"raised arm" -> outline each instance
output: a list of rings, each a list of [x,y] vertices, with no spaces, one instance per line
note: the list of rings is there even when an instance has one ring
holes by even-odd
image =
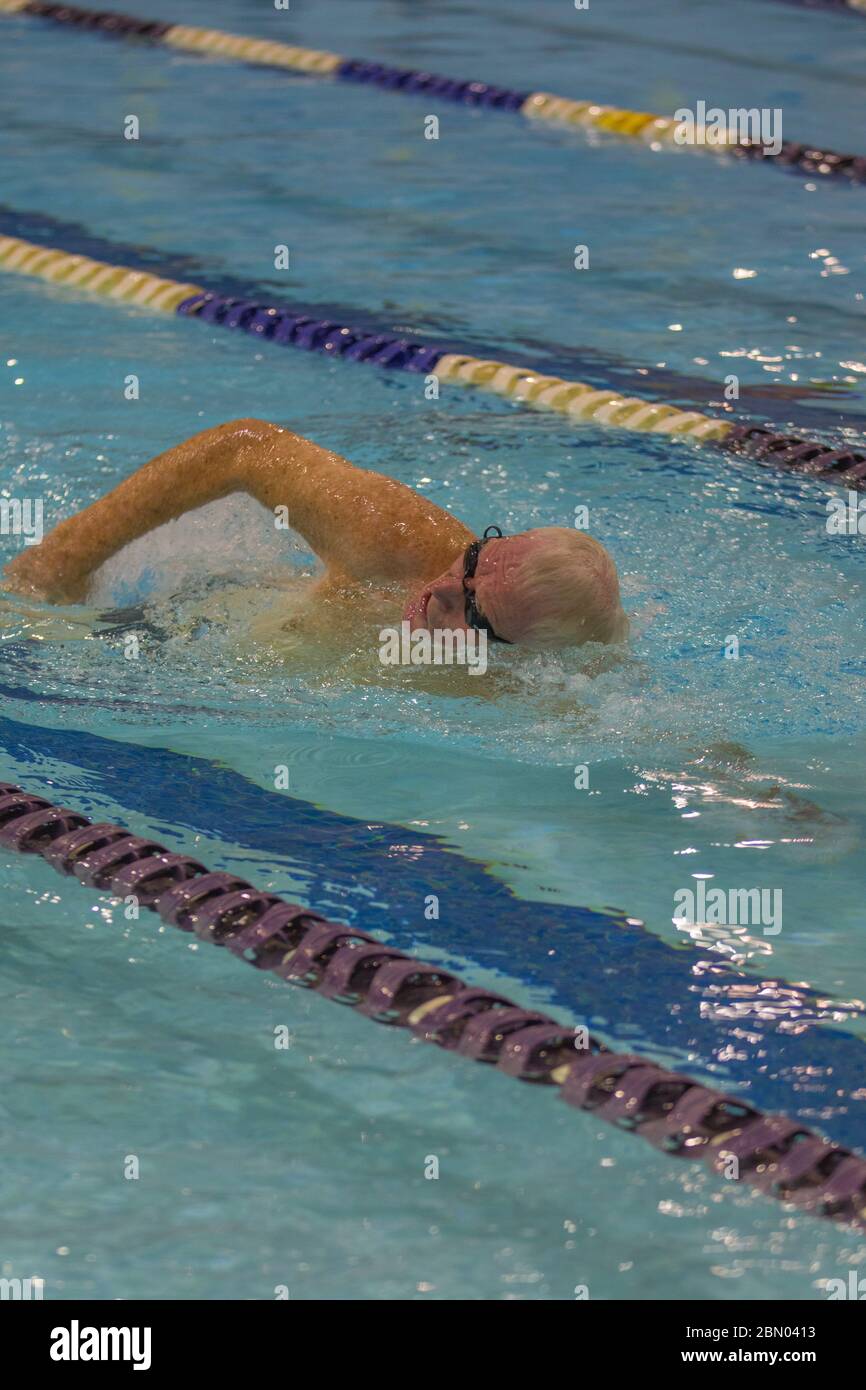
[[[90,577],[108,558],[135,539],[186,512],[234,492],[248,492],[268,508],[286,507],[289,521],[332,572],[356,578],[426,577],[440,572],[473,537],[460,522],[401,483],[374,472],[363,470],[296,434],[260,420],[241,419],[207,430],[154,458],[102,498],[59,525],[38,544],[23,551],[6,566],[7,586],[61,602],[83,599]]]

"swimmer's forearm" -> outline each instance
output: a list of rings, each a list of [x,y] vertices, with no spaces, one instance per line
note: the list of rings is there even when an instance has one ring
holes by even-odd
[[[255,449],[260,443],[254,422],[239,421],[209,429],[156,457],[99,500],[57,526],[36,546],[26,548],[6,567],[5,577],[10,587],[58,602],[73,602],[84,598],[90,577],[108,559],[132,541],[191,510],[239,489],[239,462],[245,450]]]
[[[461,522],[405,485],[376,472],[363,470],[295,433],[258,419],[240,419],[205,431],[153,459],[102,498],[52,530],[40,544],[21,552],[3,572],[10,587],[58,602],[76,602],[85,596],[89,579],[102,564],[130,542],[193,509],[236,491],[249,493],[270,510],[286,509],[288,523],[332,570],[358,578],[395,578],[429,576],[441,571],[473,536]]]

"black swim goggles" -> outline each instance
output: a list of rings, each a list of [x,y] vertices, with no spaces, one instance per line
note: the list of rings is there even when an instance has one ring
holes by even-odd
[[[471,543],[467,549],[464,560],[463,587],[465,598],[465,621],[468,627],[485,633],[491,641],[511,644],[508,640],[497,635],[489,621],[478,612],[474,593],[467,588],[467,581],[474,578],[480,552],[484,544],[491,538],[502,538],[502,530],[497,526],[493,525],[486,528],[481,539]]]

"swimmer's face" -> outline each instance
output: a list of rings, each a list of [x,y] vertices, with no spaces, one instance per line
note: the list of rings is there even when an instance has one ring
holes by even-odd
[[[536,528],[510,537],[494,537],[469,545],[440,576],[427,584],[407,605],[402,616],[417,631],[484,629],[491,638],[538,648],[569,647],[588,641],[614,642],[625,639],[629,625],[621,605],[615,564],[602,545],[583,531],[558,527]]]
[[[531,543],[528,536],[518,536],[505,539],[493,537],[481,544],[474,567],[471,562],[471,547],[457,556],[451,566],[410,601],[404,610],[403,619],[410,622],[413,629],[440,630],[468,630],[487,622],[502,640],[512,640],[508,629],[514,625],[509,616],[509,608],[516,606],[509,579]]]

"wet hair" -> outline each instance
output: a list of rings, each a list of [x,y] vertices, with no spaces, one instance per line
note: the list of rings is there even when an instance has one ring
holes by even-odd
[[[628,631],[628,620],[621,606],[619,583],[614,561],[603,545],[584,531],[559,527],[543,527],[524,534],[532,537],[532,545],[525,550],[509,577],[509,586],[514,594],[517,625],[511,633],[512,640],[522,645],[543,649],[577,645],[591,641],[609,643],[624,640]]]

